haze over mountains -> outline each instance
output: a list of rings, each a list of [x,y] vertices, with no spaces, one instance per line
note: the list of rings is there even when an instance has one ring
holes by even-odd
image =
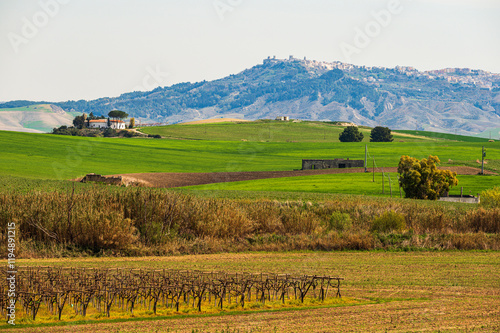
[[[90,101],[84,100],[52,103],[67,112],[77,112],[105,114],[114,109],[122,110],[144,122],[166,122],[173,123],[210,118],[230,117],[250,120],[280,116],[306,120],[346,121],[369,126],[383,125],[395,129],[414,129],[463,134],[474,134],[500,127],[500,75],[480,70],[462,69],[450,69],[422,72],[410,67],[390,68],[357,66],[336,62],[330,63],[291,58],[284,60],[271,58],[265,59],[263,63],[234,75],[210,82],[182,83],[167,87],[159,87],[151,91],[126,93],[114,98],[108,97]],[[15,101],[0,104],[0,108],[19,107],[41,103],[28,101]]]

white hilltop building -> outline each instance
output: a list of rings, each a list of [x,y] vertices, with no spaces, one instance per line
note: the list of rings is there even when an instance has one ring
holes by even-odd
[[[124,121],[120,120],[96,119],[98,120],[89,120],[88,123],[88,128],[94,128],[103,129],[107,128],[120,129],[125,129],[126,125]]]

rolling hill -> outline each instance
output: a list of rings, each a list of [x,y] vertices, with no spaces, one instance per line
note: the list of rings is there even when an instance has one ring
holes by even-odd
[[[79,115],[81,113],[71,112],[67,112],[58,106],[53,104],[35,104],[30,106],[11,108],[4,108],[0,109],[0,130],[37,133],[50,132],[54,127],[58,127],[64,125],[70,126],[75,115]]]
[[[461,69],[450,69],[422,72],[410,67],[391,68],[356,66],[335,62],[331,63],[291,58],[286,60],[266,58],[263,63],[241,72],[218,80],[176,84],[169,87],[159,87],[151,91],[126,93],[118,97],[111,98],[107,97],[89,101],[70,101],[54,104],[66,111],[105,114],[114,109],[123,110],[141,121],[176,123],[211,118],[235,118],[251,120],[288,116],[294,119],[328,121],[346,121],[365,126],[381,125],[396,129],[443,132],[467,135],[480,133],[491,127],[500,127],[500,75],[479,70]],[[4,108],[22,107],[40,102],[16,101],[0,104]]]

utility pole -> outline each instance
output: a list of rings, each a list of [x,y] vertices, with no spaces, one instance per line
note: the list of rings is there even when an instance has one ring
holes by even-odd
[[[481,174],[484,175],[484,158],[486,157],[486,153],[484,145],[482,148],[482,163]]]
[[[365,143],[365,173],[366,173],[368,172],[367,167],[367,146]]]
[[[390,176],[390,172],[388,175],[389,181],[390,191],[390,195],[392,199],[392,182]]]

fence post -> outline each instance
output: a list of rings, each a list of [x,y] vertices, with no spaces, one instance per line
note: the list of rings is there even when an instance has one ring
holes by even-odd
[[[400,195],[400,198],[402,198],[402,190],[400,181],[400,177],[398,175],[398,183]]]
[[[375,171],[374,158],[373,159],[373,182],[375,182]]]
[[[388,175],[389,181],[390,191],[390,195],[392,199],[392,183],[390,175],[390,172]]]

